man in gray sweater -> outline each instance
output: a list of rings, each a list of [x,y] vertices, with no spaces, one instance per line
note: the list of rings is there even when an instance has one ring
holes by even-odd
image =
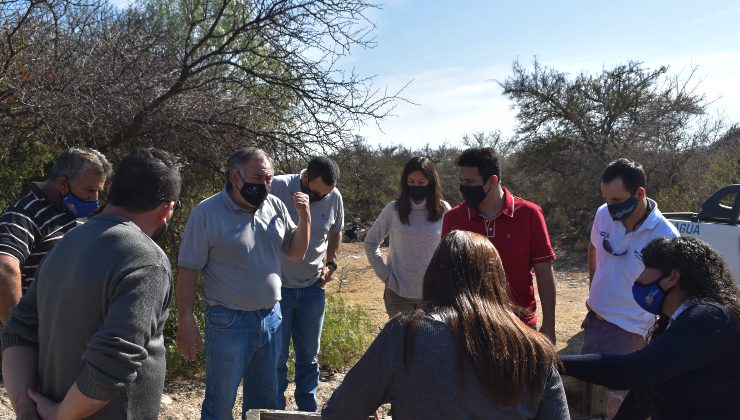
[[[165,353],[163,331],[172,295],[170,262],[154,240],[165,231],[180,191],[181,181],[178,166],[169,154],[155,149],[139,149],[123,158],[112,181],[107,205],[102,213],[84,225],[69,232],[42,262],[35,281],[13,311],[2,338],[2,366],[6,388],[18,418],[64,418],[155,419],[158,415],[165,374]]]

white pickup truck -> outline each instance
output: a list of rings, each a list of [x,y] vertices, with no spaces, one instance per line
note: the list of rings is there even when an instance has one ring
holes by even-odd
[[[722,255],[734,277],[736,283],[740,286],[740,183],[723,187],[718,190],[708,199],[704,202],[699,213],[664,213],[665,217],[669,219],[676,227],[681,235],[688,235],[697,237],[707,242]]]

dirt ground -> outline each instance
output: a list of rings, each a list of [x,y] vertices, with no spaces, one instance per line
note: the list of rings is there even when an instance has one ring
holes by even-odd
[[[556,286],[557,290],[556,323],[557,349],[562,354],[577,353],[582,339],[580,324],[586,312],[584,303],[587,295],[588,279],[585,267],[578,258],[564,258],[556,262]],[[340,267],[333,282],[326,287],[329,293],[342,296],[349,301],[361,305],[367,309],[379,329],[387,320],[382,300],[383,285],[375,276],[368,263],[361,243],[344,243],[341,249],[339,259]],[[200,407],[204,393],[204,384],[201,378],[189,380],[168,381],[165,386],[160,419],[199,419]],[[321,405],[341,382],[343,374],[326,375],[322,373],[318,394]],[[14,417],[4,386],[0,390],[0,419],[10,419]],[[239,391],[234,411],[235,418],[239,418],[241,407],[241,391]],[[380,411],[381,416],[388,412],[386,407]],[[291,401],[289,408],[296,408]],[[538,319],[542,318],[538,307]],[[290,387],[287,394],[292,394]]]

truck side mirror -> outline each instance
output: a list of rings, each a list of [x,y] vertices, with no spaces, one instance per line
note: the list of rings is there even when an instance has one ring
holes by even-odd
[[[698,220],[719,220],[737,226],[740,215],[740,184],[734,184],[720,188],[702,204],[701,210],[697,216]],[[721,203],[726,197],[734,194],[735,198],[732,207],[727,206]]]

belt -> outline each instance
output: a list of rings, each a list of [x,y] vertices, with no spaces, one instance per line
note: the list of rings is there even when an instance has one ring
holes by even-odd
[[[598,320],[602,321],[606,321],[603,317],[596,312],[587,305],[589,304],[586,304],[587,307],[590,313],[592,313]]]

